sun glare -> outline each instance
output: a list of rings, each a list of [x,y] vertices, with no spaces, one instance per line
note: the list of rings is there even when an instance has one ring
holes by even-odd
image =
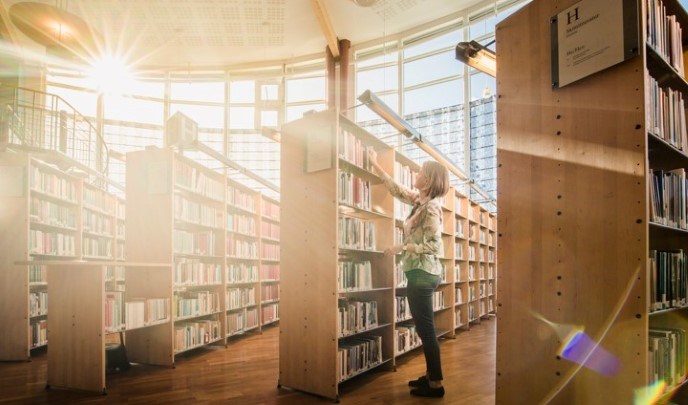
[[[120,59],[107,55],[92,63],[89,76],[94,88],[103,93],[108,94],[124,94],[129,92],[132,81],[132,75],[128,66]]]

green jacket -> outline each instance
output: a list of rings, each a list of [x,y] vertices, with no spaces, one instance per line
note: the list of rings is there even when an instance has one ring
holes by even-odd
[[[416,269],[420,269],[435,275],[441,275],[441,264],[439,258],[444,256],[444,250],[441,236],[442,208],[439,199],[425,199],[421,201],[419,192],[397,183],[387,174],[383,179],[385,185],[392,195],[405,203],[413,205],[413,209],[404,222],[404,245],[415,244],[415,249],[402,251],[402,259],[401,264],[404,272]]]

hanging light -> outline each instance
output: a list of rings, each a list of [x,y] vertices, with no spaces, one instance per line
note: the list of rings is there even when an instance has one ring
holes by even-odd
[[[54,55],[65,57],[78,57],[85,60],[92,56],[97,54],[98,45],[100,41],[99,35],[82,19],[64,9],[41,3],[31,2],[21,2],[12,5],[9,9],[10,20],[23,33],[36,42],[46,47],[47,51]]]
[[[471,41],[469,42],[461,42],[457,44],[455,51],[455,58],[460,61],[468,65],[492,76],[496,78],[496,53],[486,47],[495,41],[485,46],[475,41]]]

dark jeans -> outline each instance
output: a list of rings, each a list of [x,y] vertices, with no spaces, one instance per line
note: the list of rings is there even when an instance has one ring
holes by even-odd
[[[443,379],[442,374],[439,343],[436,334],[434,321],[433,300],[433,293],[438,286],[440,281],[440,277],[419,269],[414,269],[406,273],[408,281],[407,290],[408,301],[414,323],[415,323],[417,333],[422,341],[423,347],[429,379],[433,381],[439,381]]]

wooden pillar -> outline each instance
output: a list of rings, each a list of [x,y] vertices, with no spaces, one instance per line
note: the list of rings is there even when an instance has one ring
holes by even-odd
[[[349,70],[350,48],[351,44],[349,40],[345,39],[339,40],[340,58],[340,82],[339,80],[340,87],[340,111],[346,115],[349,107],[349,89],[348,85],[349,79]]]
[[[328,108],[332,108],[336,107],[336,73],[335,60],[330,48],[327,45],[326,50],[326,55],[327,77],[328,78],[327,85],[328,86],[327,103]]]

